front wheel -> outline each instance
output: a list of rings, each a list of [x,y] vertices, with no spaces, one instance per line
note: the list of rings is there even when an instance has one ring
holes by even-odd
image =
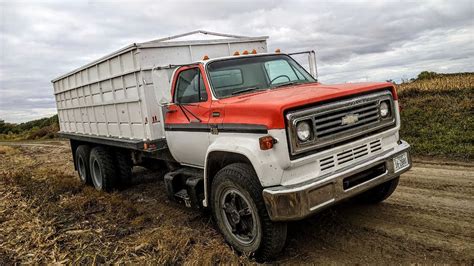
[[[271,221],[266,210],[262,195],[262,188],[253,169],[248,164],[236,163],[227,166],[220,170],[216,175],[212,183],[211,201],[213,216],[220,230],[227,242],[231,244],[236,250],[247,255],[254,254],[258,261],[264,261],[270,259],[282,250],[286,241],[287,229],[286,223],[276,222]]]

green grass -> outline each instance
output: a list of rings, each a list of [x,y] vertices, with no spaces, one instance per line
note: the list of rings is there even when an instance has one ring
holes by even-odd
[[[412,151],[415,156],[426,156],[456,160],[469,161],[474,159],[474,88],[470,86],[467,88],[462,88],[438,90],[434,88],[430,90],[419,89],[415,87],[410,89],[400,90],[399,96],[399,100],[402,106],[401,119],[402,120],[401,137],[412,145]]]

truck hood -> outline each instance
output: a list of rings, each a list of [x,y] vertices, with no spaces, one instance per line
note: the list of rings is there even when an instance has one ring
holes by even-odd
[[[384,88],[391,88],[394,99],[398,99],[393,84],[384,82],[385,83],[353,83],[326,85],[315,83],[301,84],[252,93],[220,100],[216,103],[224,110],[224,123],[254,124],[265,125],[269,129],[280,129],[285,128],[285,123],[283,114],[287,110],[293,109],[318,103],[319,102],[331,100],[357,94],[378,90]]]

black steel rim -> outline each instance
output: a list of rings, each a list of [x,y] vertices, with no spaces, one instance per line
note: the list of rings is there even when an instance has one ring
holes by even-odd
[[[232,233],[236,240],[245,245],[251,244],[257,237],[258,231],[256,217],[256,213],[251,204],[241,192],[232,188],[224,191],[222,194],[220,202],[221,204],[223,220],[228,231]]]

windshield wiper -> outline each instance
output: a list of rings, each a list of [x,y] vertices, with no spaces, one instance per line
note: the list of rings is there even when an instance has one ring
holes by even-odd
[[[233,94],[231,95],[235,95],[238,94],[252,91],[260,89],[257,87],[247,87],[249,88],[245,88],[231,93]]]
[[[282,83],[273,87],[273,88],[287,86],[301,83],[297,81],[290,81],[288,82]]]

